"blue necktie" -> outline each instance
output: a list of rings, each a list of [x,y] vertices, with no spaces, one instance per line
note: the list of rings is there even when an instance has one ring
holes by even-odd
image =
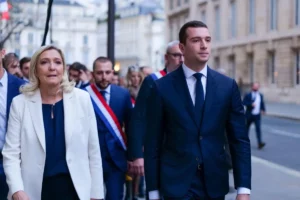
[[[203,106],[204,104],[204,92],[201,80],[201,77],[204,75],[200,73],[196,73],[192,75],[197,79],[196,86],[196,90],[195,107],[195,115],[196,119],[199,123],[201,122]]]
[[[106,91],[100,91],[101,94],[107,103],[106,95],[105,97]]]

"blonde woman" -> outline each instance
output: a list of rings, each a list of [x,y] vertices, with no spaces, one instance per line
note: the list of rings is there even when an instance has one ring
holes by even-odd
[[[136,101],[135,100],[137,96],[142,82],[144,78],[143,74],[138,66],[132,66],[128,67],[128,70],[126,78],[127,82],[127,87],[130,93],[132,100],[132,101]]]
[[[14,98],[12,104],[8,123],[8,127],[5,144],[2,152],[3,156],[4,168],[9,188],[8,199],[29,200],[36,200],[40,199],[44,200],[53,199],[58,200],[66,199],[70,200],[85,199],[104,199],[102,167],[100,149],[98,140],[96,120],[92,104],[89,95],[84,91],[74,88],[74,83],[69,82],[64,57],[62,51],[58,48],[54,46],[43,46],[32,57],[29,76],[30,82],[21,89],[22,94]]]

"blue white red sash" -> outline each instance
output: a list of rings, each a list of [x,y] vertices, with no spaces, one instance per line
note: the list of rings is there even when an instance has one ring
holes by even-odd
[[[166,72],[164,70],[160,70],[162,71],[159,71],[155,73],[151,74],[151,78],[152,77],[154,81],[161,78],[162,77],[166,75]]]
[[[132,108],[133,107],[135,106],[135,99],[131,97]]]
[[[94,84],[92,84],[84,89],[90,94],[92,102],[94,106],[95,111],[100,118],[104,123],[110,132],[120,143],[120,144],[123,148],[125,151],[127,149],[126,144],[127,146],[127,139],[125,133],[124,133],[120,124],[116,116],[113,111],[110,107],[106,102],[104,98],[100,93]]]

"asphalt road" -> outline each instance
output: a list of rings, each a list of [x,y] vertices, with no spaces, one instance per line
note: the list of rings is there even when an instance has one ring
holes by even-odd
[[[253,125],[250,133],[250,137],[252,149],[252,155],[275,163],[292,169],[300,171],[300,121],[296,121],[278,118],[270,117],[262,117],[262,137],[264,142],[266,142],[266,146],[264,149],[260,150],[257,149],[257,143],[255,131]]]

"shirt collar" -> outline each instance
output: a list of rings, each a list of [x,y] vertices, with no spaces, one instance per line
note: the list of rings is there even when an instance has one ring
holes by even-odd
[[[106,91],[106,93],[110,94],[111,89],[111,85],[112,84],[108,85],[108,87],[104,89],[100,89],[96,84],[96,86],[99,92],[100,91]]]
[[[196,73],[195,71],[189,68],[183,63],[182,66],[184,73],[186,78],[190,78],[192,76]],[[207,77],[207,63],[204,68],[198,73],[200,73],[205,77]]]
[[[1,79],[0,78],[0,82],[2,86],[6,86],[8,83],[8,76],[6,71],[4,68],[4,73]]]

